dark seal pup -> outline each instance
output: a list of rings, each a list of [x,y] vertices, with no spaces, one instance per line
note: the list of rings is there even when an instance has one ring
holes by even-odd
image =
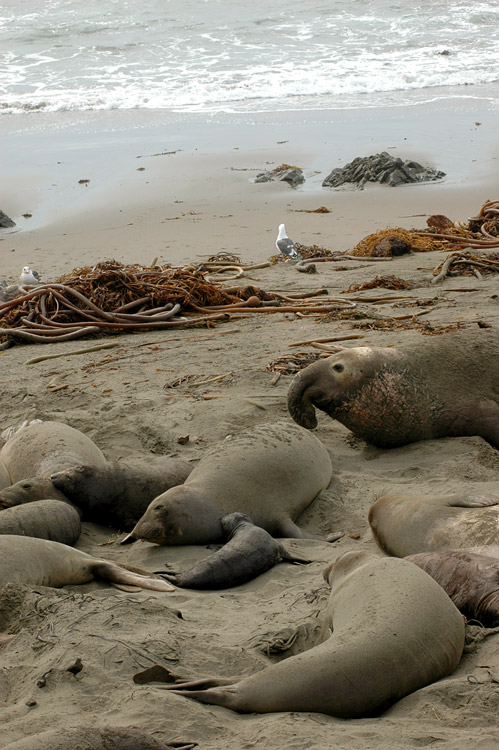
[[[402,557],[423,552],[461,549],[493,557],[499,558],[499,496],[463,494],[427,496],[408,496],[397,494],[384,495],[376,499],[369,511],[368,517],[373,535],[378,545],[388,554]]]
[[[170,488],[182,484],[191,472],[194,465],[182,459],[148,454],[140,457],[131,457],[118,462],[108,462],[104,465],[83,465],[71,467],[50,475],[50,479],[55,488],[82,510],[84,519],[123,530],[129,532],[145,512],[153,499]]]
[[[262,527],[273,536],[299,538],[305,535],[294,522],[299,515],[330,482],[332,471],[331,461],[325,446],[311,433],[288,420],[275,423],[264,423],[214,445],[194,468],[183,485],[173,488],[154,499],[125,542],[141,539],[163,545],[194,544],[208,544],[223,541],[222,518],[234,511],[249,515],[255,525]]]
[[[449,550],[449,551],[422,553],[409,556],[405,558],[419,566],[441,585],[461,612],[470,620],[478,621],[485,627],[490,628],[499,627],[499,560],[489,557],[465,551]]]
[[[175,675],[176,683],[164,687],[204,703],[218,705],[240,712],[262,713],[288,711],[319,712],[341,718],[359,718],[378,714],[403,697],[452,673],[459,663],[464,645],[464,619],[440,586],[415,565],[404,560],[377,556],[362,551],[346,553],[324,573],[331,586],[331,594],[325,614],[324,633],[326,640],[306,651],[288,658],[240,680],[209,678],[205,680],[186,681]]]
[[[240,513],[233,513],[223,518],[221,522],[223,531],[228,538],[223,547],[182,573],[157,573],[178,587],[200,589],[219,589],[240,585],[264,573],[280,561],[305,564],[311,561],[294,556],[286,551],[282,545],[263,529],[254,525],[249,517]]]
[[[298,424],[311,429],[317,425],[314,406],[319,408],[351,430],[356,436],[382,448],[395,447],[422,440],[451,436],[480,436],[499,449],[499,332],[478,330],[459,332],[393,348],[356,347],[350,348],[338,347],[338,353],[309,365],[295,376],[288,391],[288,410]]]

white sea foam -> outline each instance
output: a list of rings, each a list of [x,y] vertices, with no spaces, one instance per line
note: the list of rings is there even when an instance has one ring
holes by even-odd
[[[30,111],[153,108],[181,111],[243,111],[372,106],[382,103],[410,103],[438,95],[441,86],[471,95],[470,87],[498,82],[499,60],[499,6],[495,0],[477,2],[423,0],[413,9],[394,0],[354,0],[323,3],[310,0],[274,0],[271,8],[260,0],[249,4],[240,0],[150,0],[145,4],[122,0],[4,0],[0,28],[0,42],[4,51],[0,80],[0,112],[5,114]]]

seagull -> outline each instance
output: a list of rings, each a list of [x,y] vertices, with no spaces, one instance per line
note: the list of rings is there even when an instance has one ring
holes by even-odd
[[[30,285],[36,285],[40,284],[40,277],[38,272],[29,268],[29,266],[25,266],[22,270],[20,277],[20,283]]]
[[[276,241],[276,248],[283,254],[289,258],[294,259],[300,259],[301,257],[296,248],[294,243],[286,234],[285,225],[280,223],[278,235]]]

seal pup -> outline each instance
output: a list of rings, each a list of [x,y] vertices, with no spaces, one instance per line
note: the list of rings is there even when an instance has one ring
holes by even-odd
[[[51,729],[38,734],[29,736],[5,746],[4,750],[57,750],[191,750],[198,744],[179,741],[164,742],[139,729],[124,727],[107,727],[101,728],[85,726],[77,726],[79,727]]]
[[[499,332],[479,330],[459,332],[394,348],[357,347],[347,348],[337,346],[338,352],[305,368],[294,377],[288,392],[288,409],[294,420],[302,426],[312,429],[317,425],[315,406],[342,423],[357,436],[378,447],[391,448],[422,440],[451,436],[480,436],[499,449]]]
[[[438,552],[421,553],[404,558],[419,566],[441,585],[457,607],[465,616],[469,620],[479,621],[484,627],[490,628],[499,627],[499,559],[464,551],[451,550]]]
[[[21,505],[9,508],[0,512],[0,534],[19,535],[51,540],[68,545],[76,544],[81,532],[80,512],[68,503],[53,499],[45,499],[28,505]]]
[[[292,555],[263,528],[255,526],[249,517],[241,513],[234,513],[224,517],[221,521],[222,529],[227,538],[226,543],[221,548],[186,571],[179,573],[158,573],[163,578],[182,588],[207,589],[220,589],[240,585],[264,573],[280,561],[284,561],[300,564],[306,564],[312,561]]]
[[[340,718],[358,718],[376,715],[401,698],[452,673],[459,663],[464,645],[464,619],[440,586],[414,564],[394,558],[381,558],[365,551],[346,552],[325,570],[324,576],[332,588],[325,614],[323,642],[304,652],[290,657],[240,680],[210,678],[190,682],[172,674],[177,683],[163,688],[204,703],[219,705],[236,711],[261,713],[287,711],[319,712]]]
[[[109,582],[117,587],[124,586],[131,586],[165,592],[174,590],[173,586],[168,582],[137,568],[125,567],[106,560],[94,557],[74,548],[58,542],[30,537],[11,535],[0,535],[0,586],[12,583],[58,587],[88,583],[95,579]]]
[[[66,424],[54,421],[44,421],[30,424],[14,434],[5,444],[0,451],[0,458],[6,466],[12,484],[24,479],[38,477],[47,478],[53,473],[68,467],[80,464],[105,465],[106,460],[103,454],[91,439],[78,430]]]
[[[386,553],[399,557],[425,552],[461,549],[493,557],[499,558],[499,496],[463,494],[427,496],[408,496],[397,494],[389,494],[378,497],[370,508],[368,517],[373,535],[377,543]]]
[[[293,521],[330,482],[332,471],[331,460],[325,447],[314,435],[289,421],[281,421],[274,423],[264,423],[218,443],[209,450],[188,476],[184,484],[173,488],[154,499],[131,533],[124,539],[125,543],[139,539],[165,545],[190,544],[208,544],[223,541],[222,517],[237,511],[247,514],[256,526],[261,526],[273,536],[299,538],[307,536]]]
[[[103,465],[82,465],[70,467],[51,475],[50,480],[54,487],[73,503],[82,510],[84,519],[123,530],[128,531],[133,527],[145,512],[153,499],[170,488],[182,484],[191,472],[194,465],[182,459],[148,454],[140,457],[132,457],[119,462],[107,462]]]

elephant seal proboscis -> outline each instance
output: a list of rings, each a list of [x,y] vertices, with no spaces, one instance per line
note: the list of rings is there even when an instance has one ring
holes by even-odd
[[[14,434],[5,444],[0,451],[0,456],[9,472],[11,484],[30,477],[48,477],[53,473],[68,467],[80,464],[99,465],[105,465],[106,460],[102,452],[88,436],[64,423],[53,421],[44,421],[30,424]]]
[[[191,750],[198,744],[179,741],[164,742],[139,729],[124,727],[112,727],[100,728],[85,726],[80,727],[52,729],[27,737],[5,746],[4,750],[55,750]]]
[[[288,420],[274,423],[264,423],[214,445],[194,468],[183,485],[172,488],[155,499],[124,542],[142,539],[158,544],[166,545],[215,543],[223,540],[222,517],[234,512],[246,513],[256,526],[261,526],[273,536],[299,538],[305,535],[293,522],[323,488],[328,486],[332,472],[331,460],[325,447],[314,435]]]
[[[325,614],[323,642],[302,653],[294,655],[240,680],[210,678],[188,682],[175,675],[176,683],[162,687],[204,703],[219,705],[236,711],[261,713],[287,711],[319,712],[342,718],[359,718],[378,714],[402,697],[450,674],[458,665],[464,645],[464,619],[440,586],[415,565],[406,561],[360,551],[345,553],[324,572],[332,588]]]
[[[249,517],[240,513],[233,513],[223,518],[221,522],[223,531],[228,538],[223,547],[182,573],[158,573],[162,577],[180,587],[200,589],[218,589],[240,585],[264,573],[281,560],[299,564],[306,564],[310,561],[291,554],[264,529],[254,525]]]
[[[369,510],[369,521],[373,535],[378,545],[388,554],[401,557],[424,552],[461,549],[493,557],[499,558],[499,496],[464,494],[426,496],[408,496],[397,494],[388,494],[377,498]]]
[[[484,627],[491,628],[499,626],[499,559],[464,551],[454,550],[424,553],[409,556],[405,558],[419,566],[441,585],[457,607],[468,619],[480,622]]]
[[[74,548],[61,543],[37,538],[12,535],[0,535],[0,587],[10,583],[18,583],[58,587],[88,583],[95,579],[107,581],[118,587],[123,586],[131,586],[160,591],[173,591],[174,587],[169,583],[154,575],[140,569],[121,566],[106,560],[94,557]]]
[[[317,425],[314,406],[319,408],[351,430],[356,436],[382,448],[395,447],[422,440],[451,436],[481,436],[499,449],[499,332],[478,330],[459,332],[406,345],[382,348],[366,347],[338,348],[338,353],[309,365],[295,376],[288,391],[288,410],[297,423],[310,429]]]
[[[0,534],[19,535],[51,540],[68,545],[76,544],[81,532],[81,524],[79,511],[68,503],[53,499],[45,499],[38,502],[9,508],[0,512]]]
[[[182,484],[191,472],[194,465],[182,459],[148,454],[141,457],[134,457],[118,462],[109,462],[104,465],[92,466],[81,465],[68,468],[51,475],[52,484],[78,507],[82,510],[84,519],[123,530],[128,532],[142,516],[153,499],[170,488]]]

